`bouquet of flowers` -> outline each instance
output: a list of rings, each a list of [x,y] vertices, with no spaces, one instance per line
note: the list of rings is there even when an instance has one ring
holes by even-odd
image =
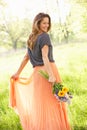
[[[73,97],[71,93],[67,87],[66,87],[61,83],[54,83],[52,90],[53,93],[56,98],[63,102],[68,102],[66,103],[70,104],[71,97],[72,99]],[[39,71],[39,72],[44,78],[49,79],[49,75],[45,72],[42,70]]]

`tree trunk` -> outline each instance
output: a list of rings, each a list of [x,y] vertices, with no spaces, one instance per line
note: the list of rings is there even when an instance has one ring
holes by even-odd
[[[17,41],[13,41],[13,49],[16,50],[17,48]]]

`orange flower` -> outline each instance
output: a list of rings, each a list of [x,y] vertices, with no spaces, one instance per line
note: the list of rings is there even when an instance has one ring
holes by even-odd
[[[58,96],[62,97],[66,94],[65,93],[64,91],[59,91]]]
[[[63,91],[66,93],[70,90],[66,87],[63,87],[62,90]]]

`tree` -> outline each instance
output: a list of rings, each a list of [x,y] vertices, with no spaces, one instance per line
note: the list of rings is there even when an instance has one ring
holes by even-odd
[[[4,0],[0,0],[0,45],[8,47],[7,46],[14,48],[16,51],[17,47],[21,46],[19,47],[24,47],[25,45],[26,40],[29,34],[31,28],[31,24],[29,20],[30,19],[20,19],[17,17],[12,17],[10,14],[6,19],[6,15],[4,10],[6,6],[6,3],[5,5]]]
[[[80,19],[81,27],[81,31],[85,32],[86,34],[87,32],[87,0],[70,0],[73,4],[73,1],[75,6],[77,4],[80,8],[77,9],[81,11],[79,11],[80,15]]]
[[[9,46],[11,46],[16,50],[20,41],[22,43],[27,42],[23,40],[25,39],[22,38],[28,37],[28,35],[30,31],[29,29],[31,28],[30,25],[30,23],[28,19],[24,19],[20,20],[18,18],[12,19],[12,18],[9,20],[4,19],[4,22],[2,26],[2,31],[4,36],[6,37],[7,36],[10,42],[9,41]],[[8,42],[7,43],[8,45]]]
[[[58,20],[59,22],[53,26],[56,26],[56,34],[54,32],[54,36],[55,34],[56,36],[57,42],[62,43],[60,42],[64,42],[68,43],[69,38],[73,33],[73,31],[71,27],[72,25],[71,16],[71,12],[70,11],[72,10],[68,10],[68,12],[66,12],[65,16],[63,10],[61,7],[63,6],[64,8],[64,12],[66,10],[66,6],[67,6],[69,5],[65,4],[65,1],[61,0],[56,0],[56,2],[58,10],[58,17],[59,15]]]
[[[3,1],[5,0],[0,0],[0,6],[5,6],[7,4]]]

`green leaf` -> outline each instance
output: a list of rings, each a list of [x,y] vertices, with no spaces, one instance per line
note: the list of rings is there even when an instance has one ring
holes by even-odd
[[[48,73],[42,70],[39,70],[39,72],[44,78],[49,79],[49,77]]]

